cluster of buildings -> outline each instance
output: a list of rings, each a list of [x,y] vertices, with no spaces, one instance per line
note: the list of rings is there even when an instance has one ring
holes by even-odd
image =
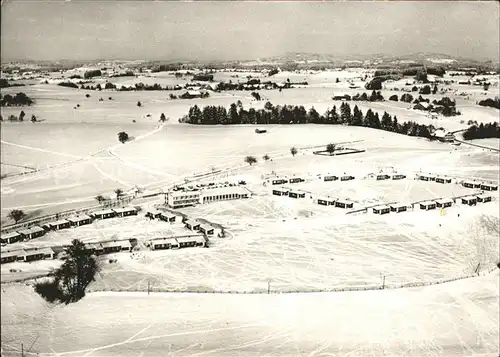
[[[168,206],[174,209],[208,203],[221,201],[241,199],[245,199],[251,197],[251,191],[240,185],[227,185],[220,187],[208,187],[200,189],[170,191],[167,195],[167,202]]]
[[[172,237],[167,237],[155,238],[150,240],[145,244],[152,250],[178,249],[189,247],[207,247],[207,240],[205,236],[201,234],[195,234],[191,235]]]
[[[134,207],[125,207],[121,208],[117,208],[97,211],[93,212],[88,215],[84,214],[75,216],[65,219],[48,222],[40,226],[36,225],[19,230],[0,235],[0,242],[3,244],[9,244],[21,241],[25,241],[37,238],[46,234],[47,232],[75,227],[90,224],[97,219],[106,219],[116,217],[124,217],[133,215],[137,215],[138,210]]]

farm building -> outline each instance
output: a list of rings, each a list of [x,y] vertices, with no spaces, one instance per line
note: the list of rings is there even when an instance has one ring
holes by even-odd
[[[124,208],[120,208],[112,209],[112,211],[116,213],[114,214],[118,217],[123,217],[128,216],[137,215],[137,209],[134,207],[122,207]]]
[[[90,216],[86,215],[79,215],[74,217],[68,218],[68,222],[69,221],[71,226],[75,227],[92,223],[92,219]]]
[[[12,232],[4,234],[0,237],[0,242],[9,244],[17,242],[21,240],[22,240],[22,235],[17,232]]]
[[[277,189],[273,189],[272,192],[273,195],[282,196],[287,196],[289,192],[289,190],[284,188],[279,188]]]
[[[480,189],[482,190],[489,191],[497,191],[498,189],[498,185],[494,184],[483,183],[480,185]]]
[[[111,218],[115,216],[115,212],[113,210],[107,209],[109,210],[102,210],[93,212],[90,214],[92,218],[97,219],[104,219]]]
[[[103,249],[103,254],[107,254],[111,253],[118,252],[122,251],[122,243],[124,242],[116,241],[110,241],[106,242],[102,242],[101,245]]]
[[[444,208],[451,207],[453,204],[453,200],[451,199],[438,199],[440,200],[436,200],[436,206],[440,208]]]
[[[346,175],[342,176],[340,179],[341,181],[345,181],[354,180],[355,178],[354,176]]]
[[[188,91],[181,95],[180,96],[181,98],[186,99],[201,98],[203,97],[203,93],[197,90],[188,90]]]
[[[335,203],[335,207],[347,209],[349,208],[353,208],[353,202],[346,200],[337,200]]]
[[[477,195],[477,202],[483,202],[481,203],[491,202],[492,200],[492,196],[487,194]]]
[[[149,245],[152,250],[172,249],[176,249],[179,248],[179,244],[175,238],[171,237],[172,238],[158,238],[150,240]]]
[[[351,100],[351,96],[347,94],[344,94],[340,95],[334,95],[332,98],[332,100],[349,101]]]
[[[425,102],[418,102],[413,108],[413,109],[418,110],[422,110],[426,111],[430,109],[431,107],[431,105],[429,103]]]
[[[396,180],[405,179],[406,177],[405,175],[401,174],[396,174],[392,175],[392,180]]]
[[[179,248],[192,247],[203,247],[206,245],[206,241],[204,237],[201,235],[197,235],[193,236],[189,236],[177,237],[176,239],[179,245]]]
[[[444,177],[440,176],[437,176],[435,179],[436,182],[439,183],[443,183],[441,184],[447,183],[451,183],[452,180],[449,178]]]
[[[294,177],[289,179],[289,183],[297,183],[304,182],[304,179],[303,179],[299,177]]]
[[[335,199],[328,197],[320,197],[317,199],[317,203],[320,205],[328,206],[333,205],[335,205]]]
[[[163,212],[158,215],[158,217],[159,219],[166,222],[173,223],[176,221],[176,215],[172,213],[168,212]]]
[[[8,251],[4,252],[1,252],[0,255],[0,260],[1,264],[7,263],[14,262],[17,260],[19,253],[19,251]]]
[[[432,210],[436,208],[436,202],[430,201],[420,202],[420,209],[425,210]]]
[[[389,206],[385,205],[381,206],[375,207],[373,209],[373,213],[381,215],[390,213],[391,212],[391,208]]]
[[[327,181],[333,181],[338,180],[338,177],[337,176],[329,175],[328,176],[324,176],[323,180],[326,182]]]
[[[168,193],[167,198],[167,204],[172,208],[179,208],[183,207],[194,206],[200,203],[201,195],[201,191],[173,191]]]
[[[288,195],[291,198],[305,198],[305,193],[297,191],[290,191]]]
[[[22,235],[23,240],[29,240],[43,236],[46,232],[44,229],[38,226],[35,226],[31,227],[17,232]]]
[[[47,226],[49,230],[57,230],[69,228],[71,227],[71,223],[67,220],[63,219],[64,220],[60,220],[52,222],[47,223],[45,226]]]
[[[406,204],[398,203],[396,204],[391,204],[390,206],[390,210],[393,212],[400,213],[398,212],[403,212],[407,211],[408,205]]]
[[[288,180],[284,179],[274,179],[270,182],[272,182],[272,185],[279,185],[283,184],[288,183]]]
[[[214,235],[215,233],[215,228],[207,224],[201,224],[199,229],[200,231],[201,232],[209,236]]]
[[[219,201],[239,199],[245,198],[249,198],[249,191],[243,187],[239,186],[229,186],[227,187],[223,187],[205,190],[203,191],[202,198],[202,203],[207,203]]]
[[[196,220],[188,220],[184,223],[186,227],[186,228],[192,230],[198,230],[200,227],[200,222],[199,222]]]
[[[471,206],[476,205],[478,200],[477,201],[477,197],[471,196],[469,197],[463,197],[461,201],[462,203],[463,204]]]
[[[390,176],[388,175],[377,175],[376,178],[376,180],[386,180],[390,178]]]

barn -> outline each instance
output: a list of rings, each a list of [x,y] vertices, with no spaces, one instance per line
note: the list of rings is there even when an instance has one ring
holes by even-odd
[[[462,203],[463,204],[471,206],[476,205],[478,200],[477,197],[471,196],[467,197],[463,197],[461,201]]]
[[[69,221],[71,226],[75,227],[92,223],[92,219],[90,216],[86,215],[79,215],[74,217],[68,218],[68,222]]]
[[[393,212],[400,213],[398,212],[403,212],[407,211],[408,205],[406,204],[400,203],[396,203],[398,204],[391,204],[390,206],[390,210]]]
[[[381,205],[383,206],[374,207],[373,209],[373,213],[381,215],[385,214],[389,214],[391,211],[391,210],[390,206],[386,205]]]
[[[113,210],[107,209],[109,210],[104,210],[96,211],[91,213],[90,216],[95,219],[106,219],[110,218],[115,217],[115,213]]]
[[[31,227],[17,232],[22,236],[23,240],[29,240],[43,236],[46,232],[44,229],[38,226],[35,226]]]
[[[425,210],[431,210],[436,209],[436,202],[430,201],[420,202],[420,209]]]
[[[11,232],[1,235],[0,240],[1,243],[11,244],[19,241],[22,240],[22,237],[20,233],[16,232]]]
[[[485,203],[487,202],[491,202],[492,200],[492,196],[487,194],[482,194],[477,196],[477,202]]]
[[[436,206],[440,208],[444,208],[451,207],[453,204],[453,200],[451,199],[438,199],[440,200],[436,200]]]
[[[349,208],[353,208],[353,202],[352,202],[348,200],[337,200],[335,203],[335,207],[347,209]]]
[[[137,215],[137,209],[134,207],[124,207],[120,208],[112,209],[112,210],[115,214],[115,216],[120,217],[124,217],[128,216]]]

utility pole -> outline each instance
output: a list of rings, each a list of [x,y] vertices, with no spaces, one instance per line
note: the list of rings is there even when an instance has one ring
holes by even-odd
[[[270,281],[271,281],[269,278],[268,282],[268,286],[267,293],[270,294]]]
[[[382,289],[385,289],[385,280],[386,276],[384,274],[383,278],[383,282]]]
[[[148,280],[148,287],[147,290],[149,296],[150,293],[150,280]]]
[[[21,357],[24,357],[24,352],[23,343],[21,343]]]

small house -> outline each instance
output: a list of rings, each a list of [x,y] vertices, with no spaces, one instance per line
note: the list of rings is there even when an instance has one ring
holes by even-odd
[[[171,237],[172,238],[158,238],[151,240],[149,245],[151,250],[153,250],[175,249],[179,248],[179,244],[175,238]]]
[[[335,203],[335,207],[346,209],[351,208],[353,208],[353,202],[346,200],[337,200]]]
[[[176,219],[176,215],[172,213],[168,212],[161,212],[158,216],[159,219],[166,222],[171,223],[175,223]]]
[[[192,230],[199,230],[200,226],[200,223],[198,221],[194,220],[187,220],[185,223],[186,228]]]
[[[137,215],[137,209],[134,207],[122,207],[124,208],[120,208],[112,209],[112,210],[118,218],[119,217],[124,217],[128,216]]]
[[[60,220],[52,222],[47,223],[46,226],[51,230],[57,230],[69,228],[71,227],[71,223],[67,220],[63,219],[64,220]]]
[[[132,251],[132,245],[130,241],[131,240],[122,240],[121,242],[120,240],[121,246],[121,251],[128,251],[128,252]]]
[[[373,213],[381,215],[390,213],[391,209],[389,206],[385,205],[381,206],[375,207],[373,209]]]
[[[345,175],[340,178],[341,181],[346,181],[353,180],[356,178],[353,176],[349,175]]]
[[[206,245],[206,241],[204,237],[200,235],[195,235],[197,236],[189,236],[177,237],[176,239],[179,245],[179,248],[194,247],[203,247]]]
[[[483,183],[480,185],[480,189],[482,190],[489,191],[497,191],[498,189],[498,185],[485,183]]]
[[[288,180],[284,179],[273,179],[272,181],[272,185],[278,185],[288,183]]]
[[[407,205],[407,204],[398,203],[396,204],[392,204],[390,205],[390,209],[393,213],[394,212],[398,213],[407,211],[408,206]]]
[[[453,200],[451,199],[438,199],[440,200],[436,200],[436,206],[440,208],[444,208],[451,207],[453,204]]]
[[[425,210],[431,210],[436,209],[436,203],[432,201],[425,201],[420,203],[420,209]]]
[[[492,200],[492,196],[487,194],[477,195],[477,202],[485,203],[487,202],[491,202]]]
[[[376,180],[386,180],[390,178],[390,176],[388,175],[377,175],[376,178]]]
[[[468,188],[474,188],[475,183],[472,181],[464,181],[463,183],[462,181],[462,186]]]
[[[116,213],[112,210],[108,209],[109,210],[104,210],[96,211],[91,213],[90,216],[95,219],[106,219],[114,217]]]
[[[422,181],[435,181],[435,176],[423,174],[419,174],[418,179]]]
[[[320,197],[317,199],[317,203],[320,205],[328,206],[333,205],[335,205],[335,199],[328,197]]]
[[[462,204],[468,205],[471,206],[476,205],[478,200],[477,201],[477,197],[471,196],[469,197],[463,197],[462,200]]]
[[[273,195],[282,196],[287,196],[289,192],[289,190],[284,188],[279,188],[277,189],[273,189],[272,193]]]
[[[22,237],[20,233],[16,232],[10,232],[0,236],[0,242],[3,243],[9,244],[17,242],[22,240]]]
[[[111,253],[120,252],[122,249],[122,242],[116,241],[109,241],[107,242],[103,242],[101,243],[103,250],[103,254],[107,254]]]
[[[334,181],[338,180],[338,177],[337,176],[329,175],[328,176],[324,176],[323,180],[326,182],[329,181]]]
[[[304,182],[304,179],[303,179],[299,177],[294,177],[289,179],[289,183],[297,183]]]
[[[451,179],[449,178],[444,177],[440,176],[439,176],[435,178],[435,181],[438,183],[444,184],[447,183],[451,183]]]
[[[89,243],[85,244],[85,250],[90,252],[91,253],[96,255],[100,255],[104,253],[104,248],[101,243]]]
[[[35,226],[31,227],[17,232],[22,236],[23,240],[29,240],[43,236],[46,232],[44,229],[38,226]]]
[[[288,195],[291,198],[305,198],[305,193],[297,191],[290,191]]]
[[[71,226],[76,227],[83,225],[86,225],[92,223],[92,219],[90,216],[86,215],[77,215],[79,216],[72,217],[67,219],[70,223]]]
[[[0,260],[1,264],[7,263],[14,262],[17,260],[19,253],[19,251],[7,251],[5,252],[0,252]]]
[[[214,234],[215,232],[214,227],[211,226],[207,224],[202,224],[201,223],[199,231],[209,236],[215,235]]]
[[[406,177],[405,175],[401,174],[393,174],[392,176],[392,180],[398,180],[405,179]]]

